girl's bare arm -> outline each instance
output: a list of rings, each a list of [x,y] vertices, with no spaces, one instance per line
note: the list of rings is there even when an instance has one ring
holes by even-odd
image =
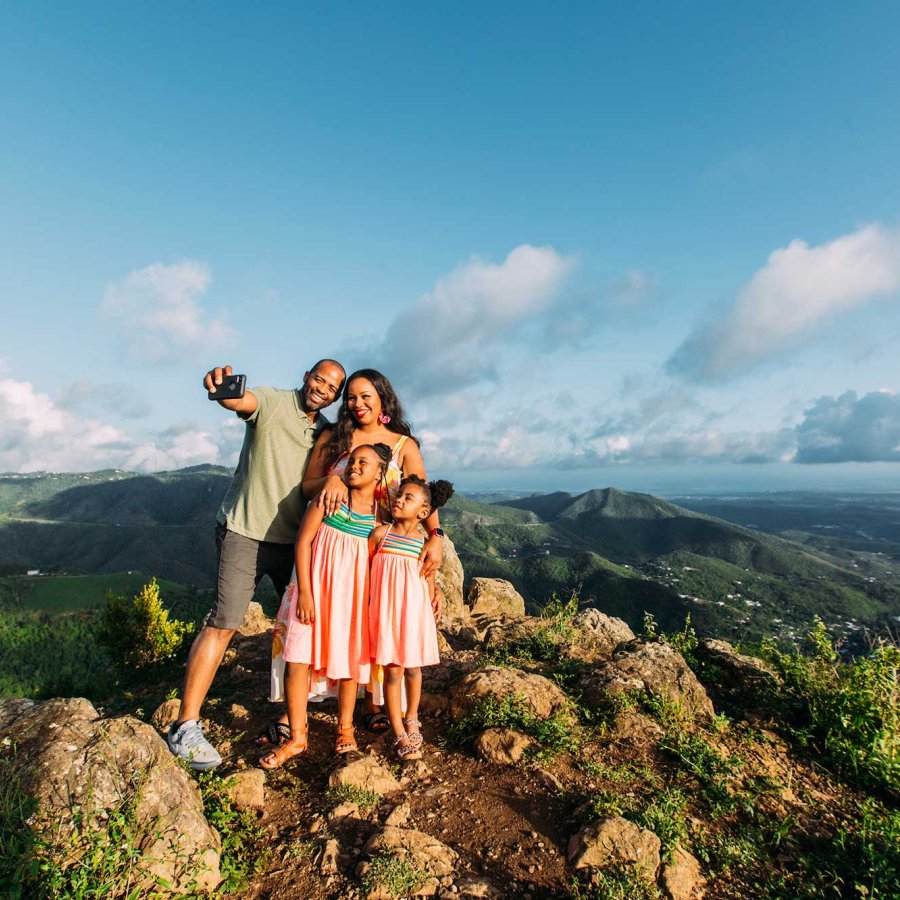
[[[322,508],[310,504],[307,509],[302,520],[295,544],[295,563],[297,575],[298,592],[297,615],[301,622],[308,624],[314,621],[314,610],[311,583],[311,549],[313,541],[324,516]]]
[[[406,441],[401,451],[401,457],[398,461],[404,476],[416,475],[427,481],[424,463],[420,450],[413,439]],[[420,558],[422,565],[422,574],[427,578],[434,575],[440,566],[443,558],[443,539],[436,535],[426,540]],[[422,523],[427,533],[440,527],[438,511],[434,509]]]

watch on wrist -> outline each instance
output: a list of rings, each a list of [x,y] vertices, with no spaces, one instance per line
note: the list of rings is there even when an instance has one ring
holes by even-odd
[[[429,538],[434,536],[438,536],[442,538],[445,536],[445,532],[442,528],[438,527],[430,530],[428,534]]]

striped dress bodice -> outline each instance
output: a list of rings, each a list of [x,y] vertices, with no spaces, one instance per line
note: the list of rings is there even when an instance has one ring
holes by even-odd
[[[367,515],[354,512],[347,505],[342,503],[338,512],[324,518],[323,523],[344,533],[358,537],[367,538],[375,527],[377,518],[373,515]]]
[[[418,559],[424,545],[424,539],[405,537],[395,533],[389,529],[378,548],[378,552],[396,555],[416,559]]]

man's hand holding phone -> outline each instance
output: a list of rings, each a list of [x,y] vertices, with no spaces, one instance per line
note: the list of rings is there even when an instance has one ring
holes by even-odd
[[[208,371],[203,379],[203,386],[207,390],[209,400],[217,401],[226,408],[243,415],[249,415],[256,409],[257,403],[256,397],[250,392],[246,390],[246,375],[234,375],[230,364],[223,367],[216,367]]]

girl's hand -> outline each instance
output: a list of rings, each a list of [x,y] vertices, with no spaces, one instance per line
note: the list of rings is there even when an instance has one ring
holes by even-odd
[[[426,578],[432,577],[437,571],[442,563],[443,555],[443,539],[438,535],[434,535],[426,540],[419,558],[421,566],[421,574]]]
[[[300,592],[298,598],[296,609],[296,614],[299,621],[303,624],[312,624],[315,619],[315,612],[312,598],[308,593]]]
[[[316,505],[323,509],[325,516],[330,516],[338,511],[342,503],[349,504],[349,497],[347,487],[342,478],[337,475],[329,475],[316,498]]]
[[[431,598],[431,604],[436,624],[439,624],[441,619],[441,613],[444,596],[440,587],[435,586],[434,592]]]

